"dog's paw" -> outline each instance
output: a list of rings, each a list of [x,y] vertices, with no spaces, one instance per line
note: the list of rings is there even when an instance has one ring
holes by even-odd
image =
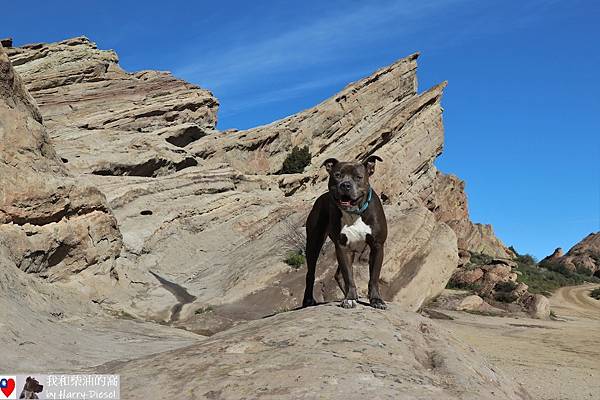
[[[318,305],[317,304],[316,300],[313,298],[307,298],[309,299],[304,299],[303,302],[302,307],[304,308],[314,306]]]
[[[348,309],[351,308],[355,308],[357,305],[357,300],[345,299],[341,302],[341,307]]]
[[[373,308],[385,310],[387,307],[386,303],[381,299],[379,298],[372,298],[374,299],[370,299],[370,304]]]

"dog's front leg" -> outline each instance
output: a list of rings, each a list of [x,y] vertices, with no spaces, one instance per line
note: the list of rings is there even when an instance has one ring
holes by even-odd
[[[368,289],[370,305],[375,308],[382,309],[386,309],[387,307],[380,294],[379,289],[379,279],[383,261],[384,251],[383,244],[381,243],[374,242],[370,244],[369,267],[370,276]]]
[[[344,280],[347,291],[345,293],[345,297],[341,304],[345,308],[354,308],[357,304],[358,297],[353,275],[352,258],[348,249],[344,249],[340,244],[336,244],[336,255],[338,263],[338,267],[341,271],[342,276]]]

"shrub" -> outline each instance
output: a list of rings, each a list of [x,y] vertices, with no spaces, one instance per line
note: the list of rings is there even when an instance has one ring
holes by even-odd
[[[289,255],[290,253],[305,254],[306,236],[304,229],[299,229],[304,225],[304,221],[298,218],[292,217],[282,221],[281,233],[278,236],[278,241],[281,245],[282,255]]]
[[[570,271],[560,264],[545,262],[541,267],[519,263],[517,270],[521,272],[517,281],[527,284],[531,293],[538,293],[548,295],[560,287],[578,285],[588,282],[596,282],[600,283],[600,279],[590,276],[586,276]]]
[[[305,262],[305,258],[304,255],[296,252],[291,252],[293,253],[289,253],[284,262],[296,269],[297,269],[303,266]]]
[[[590,296],[595,299],[598,300],[600,300],[600,287],[597,288],[591,291]]]
[[[512,292],[519,285],[516,283],[511,281],[507,281],[505,282],[500,282],[495,285],[494,290],[501,292]]]
[[[586,276],[591,276],[593,275],[593,271],[582,265],[576,265],[576,273]]]
[[[532,255],[528,254],[524,254],[522,255],[518,254],[515,260],[516,261],[519,263],[522,263],[526,265],[534,265],[538,262],[537,261]]]
[[[477,283],[467,284],[459,284],[451,279],[450,279],[446,285],[446,289],[455,289],[473,291],[471,292],[477,293],[481,289],[481,285]]]
[[[299,173],[303,172],[305,167],[309,165],[311,160],[311,155],[308,146],[305,146],[302,148],[295,146],[292,150],[287,156],[283,163],[282,168],[280,172],[282,174],[288,174]]]
[[[511,303],[515,302],[518,298],[519,297],[510,292],[496,292],[494,296],[495,300],[505,303]]]
[[[471,253],[469,264],[482,265],[486,265],[490,264],[493,259],[494,258],[490,256],[482,253]]]
[[[507,303],[511,303],[515,301],[518,297],[512,292],[518,285],[517,283],[510,281],[505,282],[500,282],[495,285],[494,289],[496,292],[494,297],[498,301]]]

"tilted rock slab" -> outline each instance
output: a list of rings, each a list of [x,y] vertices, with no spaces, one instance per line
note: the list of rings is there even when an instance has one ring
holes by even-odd
[[[10,58],[43,111],[45,123],[56,147],[60,149],[61,157],[74,172],[89,172],[105,175],[155,176],[198,164],[181,149],[181,140],[176,140],[177,132],[171,135],[175,140],[147,133],[152,131],[185,123],[192,125],[193,135],[215,128],[218,103],[210,92],[175,78],[170,73],[155,71],[141,71],[134,74],[125,73],[118,65],[118,56],[112,51],[99,50],[94,43],[83,36],[51,44],[36,44],[8,49]],[[191,135],[184,130],[180,135]]]

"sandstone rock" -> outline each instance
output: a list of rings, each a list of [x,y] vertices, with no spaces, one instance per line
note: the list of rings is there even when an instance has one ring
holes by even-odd
[[[86,300],[82,293],[82,285],[59,282],[51,283],[19,270],[6,254],[6,248],[0,245],[0,340],[2,355],[0,359],[0,369],[6,371],[61,371],[65,373],[81,373],[84,368],[112,361],[145,356],[155,352],[165,351],[190,345],[204,339],[198,335],[154,323],[133,320],[125,314],[107,316],[98,305]]]
[[[559,247],[554,250],[554,252],[549,256],[545,258],[548,259],[554,259],[559,258],[564,256],[564,252],[562,248]]]
[[[493,274],[499,278],[500,280],[504,281],[507,279],[511,272],[511,267],[503,264],[492,264],[494,265],[490,265],[482,267],[482,269],[488,273]]]
[[[458,252],[459,257],[458,266],[460,267],[465,266],[470,263],[471,253],[465,250],[459,249],[459,254]]]
[[[590,234],[580,242],[575,245],[564,255],[561,248],[557,248],[552,255],[545,257],[540,263],[541,265],[548,264],[552,264],[564,267],[572,271],[583,272],[600,276],[600,232]]]
[[[513,291],[513,293],[516,295],[514,296],[520,297],[527,293],[528,287],[525,283],[519,282],[516,287]]]
[[[347,86],[343,91],[312,108],[274,123],[245,131],[232,132],[217,140],[211,137],[205,137],[189,146],[196,151],[196,155],[206,160],[227,161],[233,168],[249,174],[273,174],[279,171],[287,154],[294,145],[308,145],[313,158],[305,173],[310,182],[321,185],[327,175],[320,165],[326,158],[335,157],[342,159],[361,159],[375,152],[384,159],[373,178],[375,187],[388,198],[389,204],[399,204],[405,207],[422,204],[434,195],[432,188],[436,173],[433,162],[442,149],[443,141],[443,132],[440,101],[445,84],[441,84],[421,94],[417,94],[415,54],[379,70],[370,76]],[[293,193],[305,182],[298,182],[296,187],[286,190]]]
[[[95,188],[81,184],[70,176],[50,144],[37,106],[22,85],[19,77],[14,71],[6,55],[0,48],[0,247],[4,246],[10,259],[22,270],[39,273],[52,280],[59,279],[104,261],[112,261],[120,253],[121,237],[116,225],[116,221],[106,204],[104,196]]]
[[[56,43],[31,45],[9,49],[9,55],[16,69],[23,77],[25,85],[34,96],[45,117],[45,124],[63,161],[69,164],[70,170],[79,173],[95,173],[105,175],[122,175],[155,176],[176,171],[198,164],[198,160],[181,146],[182,142],[199,138],[198,131],[205,132],[215,128],[218,103],[210,92],[175,78],[167,72],[143,71],[132,74],[124,72],[118,65],[118,56],[112,51],[99,50],[96,45],[83,36]],[[162,128],[182,126],[167,134]]]
[[[157,396],[173,398],[189,392],[192,398],[211,398],[236,399],[261,397],[284,399],[312,399],[316,396],[329,399],[360,399],[364,398],[393,399],[401,398],[458,400],[511,399],[530,399],[525,390],[508,379],[434,322],[414,314],[402,312],[393,306],[385,312],[377,312],[362,306],[350,311],[334,306],[324,306],[279,314],[271,318],[252,322],[215,335],[208,340],[185,348],[121,363],[111,363],[92,369],[98,373],[121,373],[122,391],[132,399],[146,399]]]
[[[490,225],[475,224],[470,221],[468,210],[468,204],[464,190],[466,183],[453,175],[444,174],[438,171],[434,184],[435,197],[429,199],[428,208],[434,212],[439,220],[445,222],[456,232],[458,239],[458,248],[464,250],[474,253],[480,253],[495,257],[500,257],[506,259],[512,258],[514,255],[495,235]]]
[[[521,301],[523,305],[526,309],[529,314],[532,318],[543,319],[548,319],[550,316],[550,305],[549,301],[545,296],[538,294],[530,294],[523,297]]]
[[[5,48],[9,48],[12,47],[13,43],[13,39],[11,38],[2,38],[4,39],[0,39],[0,45]]]
[[[456,307],[456,311],[477,311],[484,304],[484,300],[479,296],[475,295],[471,295],[466,297],[462,300],[460,302]]]
[[[462,286],[467,286],[472,285],[476,283],[482,279],[484,275],[484,271],[480,268],[476,268],[471,270],[462,268],[457,270],[452,277],[452,281],[457,285]]]
[[[501,258],[495,258],[491,260],[490,264],[501,264],[509,266],[511,268],[516,268],[518,267],[518,263],[515,261],[511,259]]]

